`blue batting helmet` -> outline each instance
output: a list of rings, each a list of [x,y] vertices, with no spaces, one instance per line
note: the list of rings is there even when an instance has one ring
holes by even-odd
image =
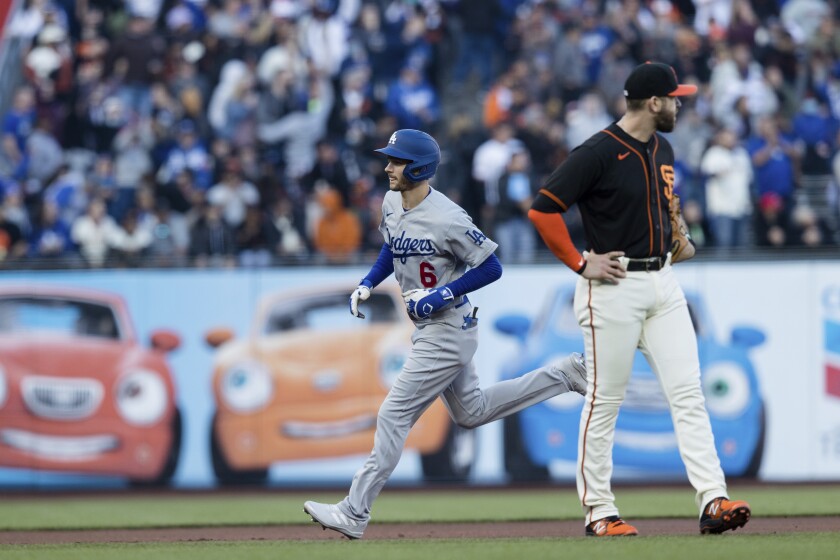
[[[440,149],[436,141],[427,133],[412,129],[401,129],[392,134],[386,147],[374,151],[393,157],[410,161],[402,173],[407,179],[413,182],[419,182],[431,178],[435,173],[441,158]]]

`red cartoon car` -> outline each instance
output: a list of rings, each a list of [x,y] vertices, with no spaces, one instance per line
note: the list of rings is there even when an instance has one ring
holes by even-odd
[[[0,287],[0,465],[15,468],[83,473],[97,473],[122,476],[137,484],[165,484],[173,476],[179,459],[181,436],[181,416],[176,406],[173,378],[165,359],[166,353],[177,348],[181,342],[177,334],[159,329],[151,334],[150,348],[144,348],[137,339],[125,304],[119,296],[99,291],[39,285],[15,287]]]

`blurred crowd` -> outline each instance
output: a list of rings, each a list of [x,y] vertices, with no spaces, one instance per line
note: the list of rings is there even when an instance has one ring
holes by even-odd
[[[387,189],[383,160],[371,151],[384,145],[395,128],[418,128],[433,134],[441,144],[443,159],[433,185],[461,204],[499,245],[503,262],[532,262],[543,250],[525,214],[542,180],[582,141],[624,112],[623,82],[632,67],[650,58],[672,64],[682,80],[698,84],[700,93],[683,104],[675,131],[669,135],[678,159],[676,187],[695,240],[705,247],[820,247],[840,244],[840,39],[838,2],[821,0],[23,0],[7,26],[5,40],[24,40],[21,81],[2,119],[0,154],[0,255],[4,266],[269,266],[287,262],[328,263],[358,262],[379,252],[380,201]],[[574,240],[583,245],[580,217],[573,209],[566,216]]]

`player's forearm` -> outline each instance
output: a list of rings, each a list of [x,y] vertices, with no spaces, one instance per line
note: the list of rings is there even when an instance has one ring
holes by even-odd
[[[501,278],[502,274],[502,266],[495,254],[491,254],[478,266],[469,270],[458,279],[448,284],[447,287],[451,290],[454,297],[458,297],[475,291]]]
[[[362,281],[363,286],[366,282],[371,284],[367,287],[372,288],[378,285],[387,278],[394,272],[393,258],[393,254],[388,244],[384,243],[381,249],[379,256],[369,272]]]
[[[587,264],[583,257],[577,250],[572,242],[570,235],[561,214],[556,212],[548,213],[537,211],[532,208],[528,213],[529,218],[548,247],[556,257],[580,275]]]

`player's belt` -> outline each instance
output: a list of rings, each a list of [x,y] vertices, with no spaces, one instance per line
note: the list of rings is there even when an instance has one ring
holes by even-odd
[[[650,272],[651,271],[658,271],[664,268],[668,257],[649,257],[651,258],[639,259],[628,258],[626,270],[631,272],[642,271]]]

